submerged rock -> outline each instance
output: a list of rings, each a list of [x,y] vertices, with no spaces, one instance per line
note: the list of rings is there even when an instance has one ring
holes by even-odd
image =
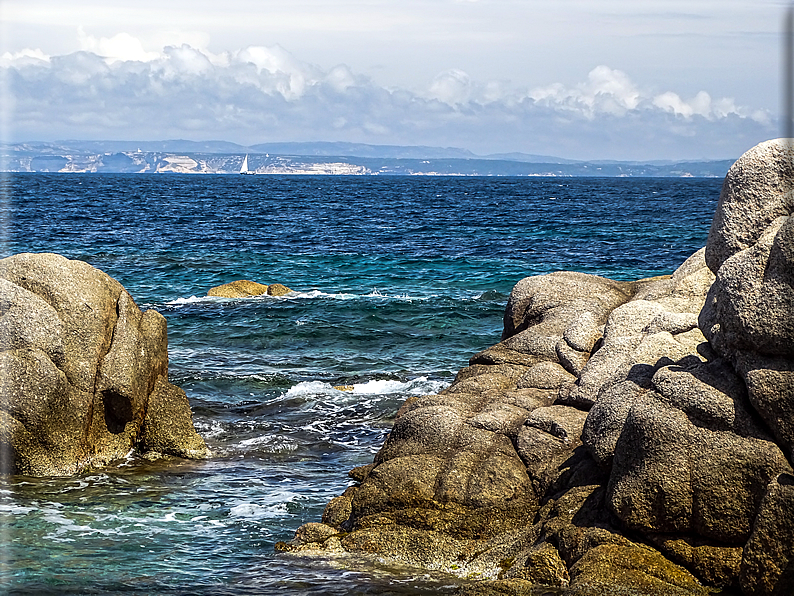
[[[0,441],[3,472],[37,476],[70,475],[90,467],[97,467],[126,456],[133,448],[194,459],[209,455],[203,439],[194,431],[189,405],[183,391],[167,382],[167,335],[165,319],[153,309],[142,313],[120,283],[82,261],[73,261],[54,254],[20,254],[0,260],[0,393],[4,402],[0,415]]]
[[[712,587],[730,587],[754,595],[783,595],[794,590],[794,454],[794,229],[791,219],[794,173],[791,151],[781,141],[762,144],[741,158],[728,174],[706,248],[696,252],[670,276],[623,283],[580,273],[562,272],[520,280],[507,303],[501,342],[474,356],[442,394],[409,398],[399,410],[393,428],[372,464],[350,471],[357,484],[330,502],[323,516],[324,529],[306,528],[281,550],[367,553],[483,581],[461,588],[463,594],[531,594],[538,585],[551,586],[565,594],[685,595],[710,593]]]

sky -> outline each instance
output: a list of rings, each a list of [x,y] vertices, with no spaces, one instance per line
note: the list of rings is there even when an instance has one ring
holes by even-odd
[[[0,88],[3,108],[2,137],[8,142],[79,140],[225,140],[247,145],[270,142],[327,141],[465,148],[479,155],[518,152],[582,159],[652,160],[734,159],[759,142],[781,136],[781,31],[787,3],[777,0],[379,0],[242,0],[220,3],[215,0],[138,0],[129,3],[110,0],[0,0]]]

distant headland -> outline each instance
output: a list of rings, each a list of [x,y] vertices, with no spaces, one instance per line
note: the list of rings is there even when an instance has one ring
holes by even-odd
[[[13,172],[205,174],[238,174],[246,154],[249,169],[257,174],[296,175],[417,175],[440,176],[680,177],[724,177],[736,159],[693,161],[579,161],[551,156],[520,153],[476,155],[464,149],[418,146],[375,145],[337,142],[269,143],[248,146],[222,141],[201,142],[181,140],[143,142],[133,141],[84,141],[70,140],[51,142],[19,142],[0,145],[0,171]]]

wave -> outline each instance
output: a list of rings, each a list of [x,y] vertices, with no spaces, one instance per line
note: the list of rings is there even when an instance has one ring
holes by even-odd
[[[359,294],[346,292],[336,293],[330,293],[319,290],[312,290],[303,292],[295,291],[283,296],[270,296],[266,295],[241,297],[235,298],[208,296],[199,296],[181,297],[165,302],[164,306],[181,307],[186,305],[246,302],[286,302],[300,300],[311,300],[320,299],[346,301],[361,299],[374,299],[413,302],[426,301],[441,297],[438,293],[420,296],[414,296],[406,293],[400,294],[389,294],[373,288],[369,293]],[[482,294],[474,294],[470,297],[462,299],[478,299]],[[150,307],[156,307],[156,305],[142,305]]]
[[[265,505],[243,502],[231,507],[228,514],[229,518],[252,520],[282,517],[289,514],[289,503],[300,499],[300,495],[293,492],[286,491],[275,495],[276,502]]]
[[[244,449],[256,448],[256,450],[271,453],[287,453],[295,451],[299,448],[296,441],[288,436],[280,435],[264,435],[254,437],[240,441],[237,446]]]
[[[169,382],[180,385],[192,382],[210,381],[223,382],[221,381],[244,383],[248,382],[262,384],[275,387],[279,387],[290,384],[290,378],[286,374],[278,372],[262,373],[257,373],[235,370],[229,370],[234,367],[231,363],[238,354],[231,351],[228,355],[230,363],[220,370],[208,366],[201,370],[180,369],[176,366],[172,366],[169,372]],[[174,349],[168,353],[172,359],[179,358],[186,360],[192,357],[198,360],[205,354],[199,353],[194,355],[192,350],[180,350]]]
[[[216,458],[241,456],[267,459],[299,456],[320,445],[327,451],[352,450],[374,453],[381,445],[391,418],[406,398],[437,393],[448,386],[448,381],[433,380],[423,376],[408,380],[374,379],[346,385],[337,385],[317,380],[300,382],[272,397],[263,399],[252,398],[244,403],[221,409],[225,414],[222,419],[213,414],[206,418],[203,407],[194,418],[195,429],[204,437]]]
[[[447,381],[430,380],[426,377],[419,377],[408,381],[390,380],[371,380],[361,383],[357,383],[350,385],[332,385],[326,382],[318,381],[312,381],[302,382],[290,388],[283,396],[287,398],[303,397],[332,396],[339,397],[347,395],[392,395],[397,394],[426,395],[437,393],[449,385]]]

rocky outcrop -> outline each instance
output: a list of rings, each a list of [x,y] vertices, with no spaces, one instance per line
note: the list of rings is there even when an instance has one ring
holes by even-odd
[[[728,173],[706,248],[695,253],[670,276],[621,283],[590,275],[563,272],[524,279],[515,286],[507,305],[501,342],[475,356],[440,395],[409,398],[398,412],[393,429],[372,464],[350,472],[356,484],[330,502],[320,523],[277,548],[294,552],[359,552],[482,580],[461,590],[469,594],[526,594],[537,585],[557,586],[566,594],[707,594],[712,587],[730,587],[752,595],[794,594],[794,474],[791,467],[794,420],[794,309],[792,287],[794,236],[791,220],[792,155],[783,142],[770,142],[749,151]]]
[[[700,325],[716,353],[731,363],[744,382],[749,401],[789,460],[794,462],[794,217],[794,151],[789,143],[777,140],[760,144],[742,156],[731,169],[726,179],[709,236],[706,254],[707,261],[716,278],[700,316]],[[794,494],[789,468],[776,478],[755,488],[760,502],[742,560],[741,585],[747,594],[794,593]]]
[[[794,151],[781,142],[772,141],[759,145],[744,155],[728,173],[709,237],[706,256],[709,267],[717,275],[700,318],[701,327],[717,353],[731,362],[745,381],[751,402],[790,456],[794,441],[794,289],[794,220],[790,217],[794,208]]]
[[[207,296],[214,297],[237,298],[241,298],[264,295],[279,297],[288,294],[293,290],[279,283],[267,285],[247,280],[237,280],[232,282],[211,288],[208,291]]]
[[[134,448],[144,452],[199,458],[209,455],[205,443],[193,428],[189,404],[183,391],[167,382],[167,335],[165,319],[153,309],[142,313],[120,283],[82,261],[72,261],[55,254],[20,254],[0,260],[0,412],[0,453],[3,472],[36,476],[69,475],[124,457]]]

